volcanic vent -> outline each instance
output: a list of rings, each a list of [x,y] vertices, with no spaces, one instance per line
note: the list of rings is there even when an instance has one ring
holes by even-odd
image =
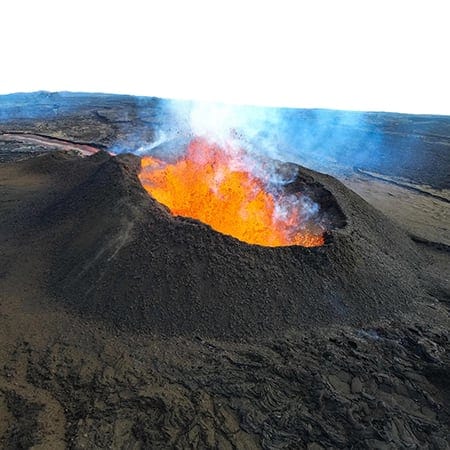
[[[296,245],[307,247],[319,246],[325,244],[325,233],[329,231],[331,226],[342,226],[344,220],[334,201],[334,214],[328,214],[332,202],[328,201],[322,208],[319,201],[330,200],[331,194],[327,194],[323,188],[303,183],[302,190],[298,190],[299,184],[294,183],[298,172],[295,166],[286,164],[282,165],[272,160],[257,158],[244,150],[232,140],[219,144],[202,137],[196,137],[189,143],[183,156],[172,163],[148,155],[142,159],[142,168],[139,177],[144,187],[152,197],[168,207],[173,214],[193,218],[210,225],[214,230],[234,237],[247,243],[270,247]]]

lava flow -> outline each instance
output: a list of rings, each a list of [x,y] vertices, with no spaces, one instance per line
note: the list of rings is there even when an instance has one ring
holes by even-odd
[[[323,228],[304,218],[308,215],[303,210],[301,201],[292,201],[292,196],[277,196],[267,191],[266,184],[262,179],[252,174],[244,163],[243,154],[231,149],[225,149],[204,139],[198,138],[192,140],[187,149],[185,156],[174,163],[168,163],[149,156],[142,158],[142,168],[139,177],[143,186],[152,197],[169,208],[173,214],[197,219],[224,234],[230,235],[247,243],[273,247],[278,246],[298,245],[308,247],[324,245]]]

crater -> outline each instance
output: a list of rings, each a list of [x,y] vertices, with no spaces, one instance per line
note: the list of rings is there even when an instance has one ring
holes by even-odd
[[[209,225],[215,230],[247,243],[270,247],[291,246],[315,247],[323,245],[332,230],[345,225],[345,218],[332,194],[319,184],[300,174],[296,165],[258,158],[233,142],[218,143],[202,138],[194,138],[189,144],[184,154],[174,162],[150,156],[143,157],[141,161],[142,168],[139,177],[144,188],[152,197],[169,208],[173,215],[193,218]]]

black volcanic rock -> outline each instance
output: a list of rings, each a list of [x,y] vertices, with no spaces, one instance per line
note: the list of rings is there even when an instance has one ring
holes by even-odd
[[[333,219],[331,234],[323,247],[305,248],[296,246],[271,248],[245,244],[229,236],[223,235],[196,220],[172,216],[169,211],[146,193],[138,180],[139,159],[131,155],[112,157],[103,151],[88,158],[52,153],[15,164],[24,175],[40,173],[47,181],[49,187],[32,197],[32,209],[27,206],[30,199],[25,197],[21,205],[19,221],[10,216],[2,219],[7,232],[42,242],[42,254],[49,271],[44,283],[49,295],[60,304],[67,305],[84,315],[101,318],[122,328],[154,333],[235,337],[280,332],[300,327],[342,323],[363,324],[400,314],[426,295],[418,280],[418,270],[422,263],[411,240],[401,229],[334,178],[300,167],[292,189],[315,186],[318,198]]]

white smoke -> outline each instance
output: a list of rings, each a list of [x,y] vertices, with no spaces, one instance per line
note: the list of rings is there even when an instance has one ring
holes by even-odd
[[[283,157],[286,153],[283,147],[284,143],[278,136],[279,129],[283,124],[283,110],[272,108],[264,108],[248,106],[238,106],[216,103],[168,101],[169,114],[165,113],[165,118],[171,117],[173,122],[168,126],[174,132],[184,134],[190,138],[195,137],[202,137],[217,145],[231,157],[229,163],[232,170],[249,172],[264,183],[266,190],[271,193],[275,201],[274,220],[286,221],[292,215],[292,211],[296,211],[300,223],[317,222],[319,214],[319,205],[309,198],[305,192],[300,195],[286,195],[283,187],[287,184],[293,182],[297,174],[295,166],[285,166],[282,171],[278,170],[280,161],[284,162]],[[216,186],[211,186],[212,191],[216,189],[223,177],[222,173],[217,173],[215,177]]]
[[[156,136],[153,142],[149,143],[144,143],[137,148],[134,152],[136,155],[140,156],[144,156],[150,154],[151,154],[152,150],[164,143],[170,138],[164,130],[157,130]]]
[[[280,109],[231,105],[220,103],[215,103],[168,101],[166,104],[171,114],[165,115],[166,123],[169,116],[173,122],[168,128],[174,131],[182,128],[184,132],[194,136],[203,137],[229,150],[236,150],[244,148],[247,152],[253,153],[272,158],[279,158],[282,153],[277,143],[277,130],[282,120]]]

